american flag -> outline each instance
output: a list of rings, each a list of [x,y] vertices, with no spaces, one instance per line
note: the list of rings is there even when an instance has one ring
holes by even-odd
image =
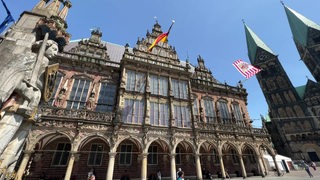
[[[236,60],[233,64],[238,71],[244,76],[248,79],[256,74],[262,70],[260,69],[255,67],[241,60]]]

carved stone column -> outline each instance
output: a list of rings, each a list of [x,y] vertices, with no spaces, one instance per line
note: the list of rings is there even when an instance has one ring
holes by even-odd
[[[69,153],[71,154],[69,158],[68,164],[65,176],[65,178],[63,179],[68,180],[69,180],[71,176],[74,163],[76,155],[77,152],[76,151]]]
[[[202,167],[201,169],[200,156],[200,154],[195,154],[196,167],[197,177],[198,180],[202,180],[203,179],[202,170],[201,172]]]
[[[276,170],[277,170],[279,176],[281,174],[280,169],[277,163],[276,159],[276,155],[272,155],[273,160],[275,165]]]
[[[221,171],[222,177],[224,180],[226,177],[225,170],[223,161],[223,157],[220,153],[219,155],[219,158]]]
[[[258,161],[260,170],[262,177],[265,177],[265,170],[262,160],[262,156],[258,156],[257,160],[258,158]]]
[[[242,156],[240,153],[239,157],[241,169],[243,178],[245,179],[247,176],[246,171],[243,160]]]
[[[117,153],[115,152],[109,152],[109,160],[108,164],[107,175],[106,180],[112,180],[113,178],[114,165],[115,161],[115,157]]]
[[[148,153],[143,153],[139,156],[141,156],[141,180],[147,180],[147,159]]]
[[[170,158],[171,170],[171,180],[176,180],[176,167],[175,158],[176,154],[170,154]]]
[[[16,175],[15,180],[21,180],[27,166],[31,156],[33,152],[34,151],[25,151],[23,157],[22,161],[20,165]]]

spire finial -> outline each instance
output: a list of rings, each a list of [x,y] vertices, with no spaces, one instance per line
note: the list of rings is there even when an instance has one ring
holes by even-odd
[[[245,20],[244,19],[240,20],[242,21],[245,26]]]
[[[155,22],[158,24],[157,16],[154,16]]]
[[[283,1],[280,1],[283,6],[285,6]]]

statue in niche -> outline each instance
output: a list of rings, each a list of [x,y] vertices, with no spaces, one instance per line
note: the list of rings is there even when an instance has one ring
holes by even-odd
[[[89,96],[87,103],[86,101],[86,106],[87,110],[94,110],[95,108],[95,93],[93,92],[91,92],[90,97]]]
[[[59,92],[59,93],[54,103],[54,106],[57,107],[62,107],[63,106],[63,102],[65,98],[66,89],[62,88]]]

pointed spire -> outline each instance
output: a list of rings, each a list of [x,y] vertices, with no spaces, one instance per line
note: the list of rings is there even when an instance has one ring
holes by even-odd
[[[52,15],[58,15],[58,11],[59,13],[61,2],[64,0],[54,0],[45,8],[50,11]]]
[[[252,64],[253,64],[255,59],[258,48],[260,48],[274,55],[273,51],[253,32],[248,26],[244,23],[246,38],[248,53],[249,58]]]
[[[295,41],[300,43],[301,45],[306,46],[307,46],[308,40],[308,32],[309,28],[312,28],[317,30],[320,31],[320,26],[314,22],[308,19],[302,15],[288,7],[283,4],[289,23],[293,36]]]
[[[68,0],[63,3],[64,5],[63,9],[60,11],[59,16],[61,18],[64,20],[65,20],[68,14],[68,10],[70,9],[72,5],[70,1]]]
[[[40,0],[38,3],[33,9],[41,9],[47,4],[49,0]]]

